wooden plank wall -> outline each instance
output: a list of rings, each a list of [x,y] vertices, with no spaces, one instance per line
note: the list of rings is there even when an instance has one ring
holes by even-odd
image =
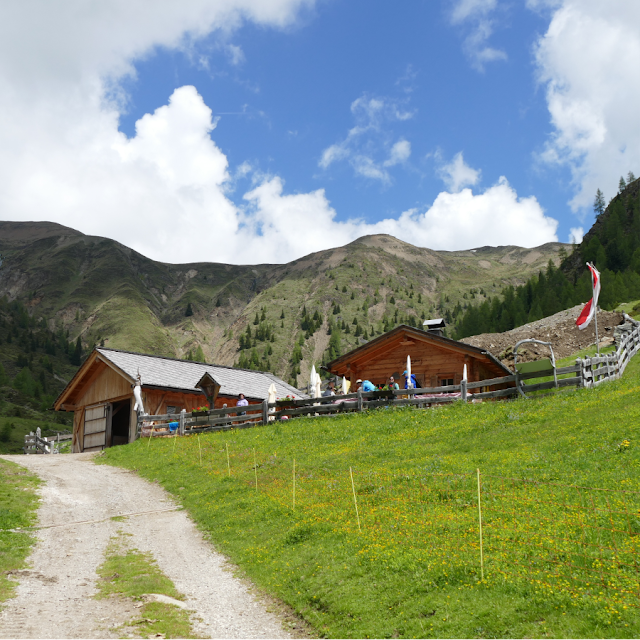
[[[96,378],[83,392],[75,401],[76,406],[80,406],[84,407],[118,398],[122,398],[132,396],[133,392],[129,381],[109,367],[105,367]]]
[[[385,383],[388,377],[395,373],[400,374],[396,381],[402,386],[403,382],[402,373],[405,369],[407,355],[411,355],[412,371],[416,376],[419,386],[439,386],[439,378],[454,378],[454,384],[460,383],[464,365],[467,365],[469,383],[505,374],[502,370],[488,362],[484,362],[465,354],[441,348],[437,345],[417,341],[411,346],[398,344],[390,345],[386,351],[374,354],[367,360],[351,364],[347,373],[354,389],[357,378],[368,379],[375,384]]]

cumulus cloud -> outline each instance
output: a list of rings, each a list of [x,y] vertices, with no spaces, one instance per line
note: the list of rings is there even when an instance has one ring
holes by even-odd
[[[479,182],[481,174],[480,170],[473,169],[465,163],[463,156],[463,152],[459,152],[454,157],[450,163],[442,164],[438,167],[437,173],[451,192],[459,192],[462,188],[476,185]],[[439,154],[437,154],[435,159],[439,159]]]
[[[640,58],[640,4],[635,0],[611,0],[605,3],[594,0],[528,0],[533,9],[543,6],[552,11],[549,27],[537,43],[535,53],[539,81],[546,86],[546,97],[554,131],[540,157],[542,161],[552,165],[564,165],[571,169],[575,194],[570,203],[574,211],[583,213],[589,208],[598,187],[611,197],[616,193],[619,176],[640,169],[640,129],[637,116],[640,103],[640,69],[637,62]]]
[[[474,67],[479,71],[483,71],[487,63],[507,59],[507,54],[503,50],[492,47],[488,43],[495,30],[495,20],[492,16],[498,7],[498,0],[457,0],[453,6],[450,17],[452,24],[466,27],[468,31],[464,41],[464,49]]]
[[[244,197],[250,204],[251,234],[260,234],[263,241],[259,254],[267,261],[282,261],[282,255],[298,256],[301,242],[309,252],[347,243],[364,235],[386,233],[415,245],[444,250],[467,249],[487,245],[514,245],[531,247],[556,240],[557,221],[547,217],[535,198],[520,198],[504,177],[482,193],[475,195],[469,188],[456,193],[442,192],[427,210],[412,209],[396,217],[369,224],[359,220],[336,221],[336,214],[322,189],[306,194],[285,194],[283,182],[278,176],[265,181]],[[255,248],[242,246],[250,254]],[[500,226],[494,223],[500,219]]]

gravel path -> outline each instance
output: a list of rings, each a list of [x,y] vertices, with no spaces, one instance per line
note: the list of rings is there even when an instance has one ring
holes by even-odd
[[[120,529],[131,535],[130,546],[152,553],[161,569],[187,598],[186,606],[193,611],[194,629],[199,635],[214,638],[291,638],[276,617],[265,610],[265,606],[250,594],[245,584],[232,575],[232,568],[204,539],[184,511],[176,510],[176,505],[162,488],[146,481],[129,471],[91,462],[94,454],[70,454],[66,455],[1,456],[27,468],[45,481],[41,489],[42,502],[38,512],[39,522],[38,541],[29,559],[30,569],[18,572],[19,585],[16,597],[7,602],[0,616],[0,638],[106,638],[117,637],[108,629],[126,622],[138,612],[130,601],[115,598],[96,600],[91,597],[96,593],[96,569],[103,561],[108,540]],[[123,522],[111,521],[111,516],[146,513],[127,516]]]

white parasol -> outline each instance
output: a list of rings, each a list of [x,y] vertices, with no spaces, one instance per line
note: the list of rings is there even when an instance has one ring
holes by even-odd
[[[342,382],[342,395],[346,395],[348,392],[348,386],[346,378],[343,375]]]
[[[407,364],[406,368],[407,374],[407,388],[409,389],[413,388],[413,385],[411,375],[411,359],[409,355],[407,357]]]
[[[310,394],[314,397],[318,397],[318,395],[316,395],[316,378],[318,377],[315,369],[315,365],[312,365],[312,369],[311,369],[309,386]]]
[[[139,410],[142,415],[147,415],[144,409],[141,393],[141,376],[138,370],[138,374],[136,384],[134,388],[134,399],[135,397],[134,411]]]
[[[269,404],[276,403],[276,395],[277,391],[275,383],[271,383],[271,384],[268,390],[268,396],[267,400]],[[268,413],[275,413],[275,408],[270,408]],[[273,416],[268,418],[270,421],[275,419]]]
[[[320,375],[316,375],[315,393],[315,397],[318,398],[322,396],[321,385],[321,380]]]

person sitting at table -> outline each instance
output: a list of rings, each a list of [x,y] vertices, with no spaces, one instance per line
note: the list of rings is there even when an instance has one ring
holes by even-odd
[[[371,381],[367,380],[358,379],[355,383],[361,385],[357,388],[362,389],[363,392],[371,392],[376,390],[375,386]]]
[[[244,394],[240,393],[239,396],[240,399],[237,402],[236,406],[240,407],[240,406],[244,407],[249,405],[248,401],[245,397]],[[237,416],[238,415],[246,415],[246,412],[238,412]]]
[[[335,392],[335,384],[333,380],[330,380],[328,384],[327,388],[322,394],[323,397],[328,397],[336,395]]]
[[[387,381],[387,383],[384,388],[386,389],[384,390],[399,390],[399,385],[395,381],[394,377],[390,376]]]

